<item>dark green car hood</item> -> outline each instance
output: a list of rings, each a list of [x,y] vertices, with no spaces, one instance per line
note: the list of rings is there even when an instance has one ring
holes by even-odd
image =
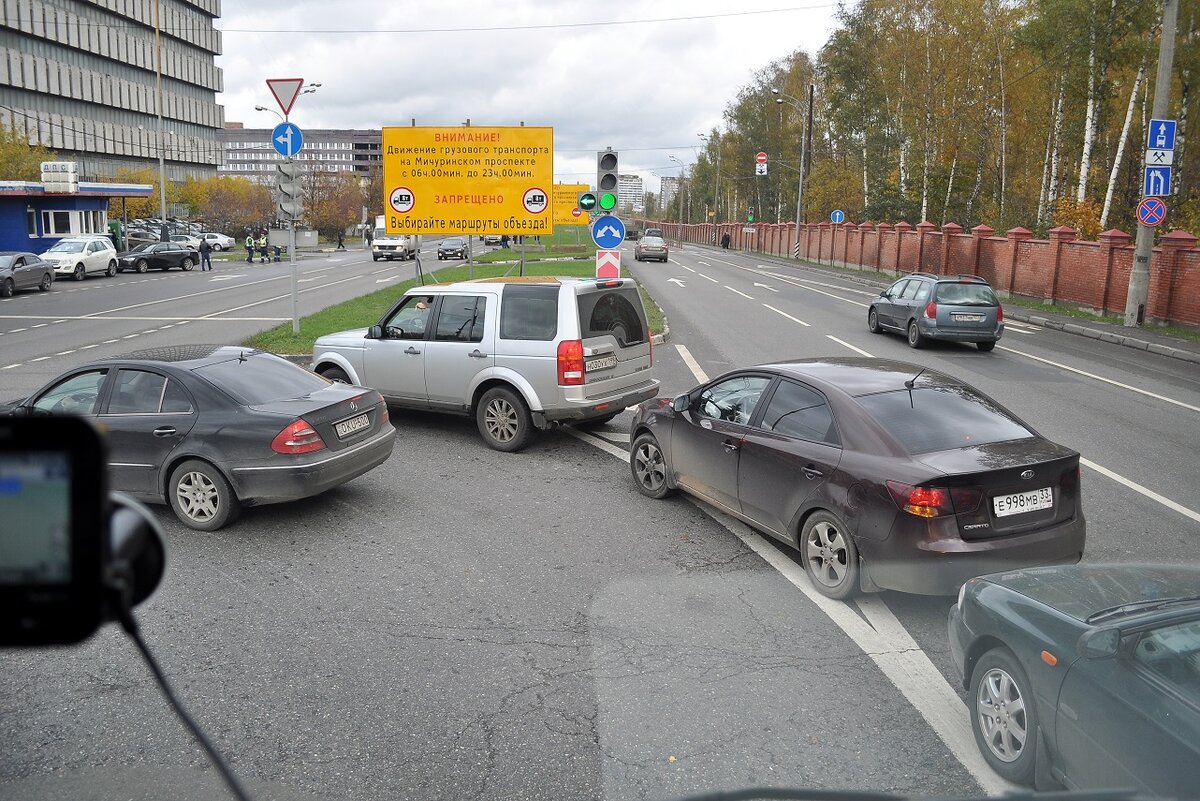
[[[1066,615],[1084,621],[1095,612],[1138,601],[1200,595],[1200,566],[1075,564],[1066,566],[1029,568],[984,576],[984,580],[1003,586],[1053,608]]]

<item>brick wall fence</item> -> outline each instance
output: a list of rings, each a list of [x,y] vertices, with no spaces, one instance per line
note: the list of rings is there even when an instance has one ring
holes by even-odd
[[[1018,226],[1000,237],[985,224],[966,232],[955,223],[946,223],[939,232],[933,224],[820,223],[799,226],[799,258],[838,266],[897,275],[919,270],[942,274],[969,274],[982,276],[1003,295],[1017,295],[1123,315],[1134,252],[1131,235],[1115,229],[1100,234],[1096,242],[1076,240],[1076,230],[1063,226],[1049,231],[1049,239],[1034,239],[1031,232]],[[1153,252],[1146,319],[1157,322],[1200,325],[1200,253],[1195,236],[1180,230],[1165,234]],[[725,232],[731,236],[731,249],[791,257],[796,248],[795,224],[676,224],[645,221],[642,226],[660,226],[669,240],[715,244]]]

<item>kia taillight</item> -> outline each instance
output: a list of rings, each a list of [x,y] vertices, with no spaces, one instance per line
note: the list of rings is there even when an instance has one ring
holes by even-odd
[[[937,309],[936,302],[930,301],[926,306],[923,313],[925,318],[930,319],[936,319]]]
[[[273,451],[283,454],[302,454],[322,450],[326,445],[318,432],[304,419],[300,418],[290,424],[277,434],[271,445]]]
[[[930,518],[959,513],[970,513],[977,509],[982,499],[982,491],[975,488],[953,488],[919,487],[896,481],[888,480],[887,486],[898,508],[912,515],[925,518]]]
[[[584,384],[585,372],[583,353],[583,345],[581,340],[560,341],[557,351],[557,368],[559,385],[567,386]]]

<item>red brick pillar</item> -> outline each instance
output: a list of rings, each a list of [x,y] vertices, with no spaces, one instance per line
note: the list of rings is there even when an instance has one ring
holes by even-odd
[[[1168,322],[1172,320],[1172,309],[1173,293],[1179,268],[1179,257],[1182,251],[1195,249],[1198,240],[1196,236],[1184,231],[1176,230],[1165,234],[1160,241],[1158,259],[1152,261],[1146,317]]]
[[[1064,225],[1051,229],[1048,233],[1053,255],[1052,269],[1049,276],[1046,276],[1043,292],[1045,302],[1053,304],[1056,297],[1056,291],[1061,265],[1062,252],[1064,243],[1074,241],[1077,236],[1077,230]]]
[[[1009,243],[1008,273],[1003,282],[997,275],[997,284],[1003,283],[1006,287],[1005,291],[1011,295],[1015,284],[1015,278],[1020,242],[1032,239],[1032,232],[1022,227],[1017,227],[1007,231],[1006,235]]]
[[[823,255],[827,232],[831,233],[832,223],[822,221],[818,226],[818,237],[817,262],[820,263]],[[833,252],[831,240],[830,249],[830,261],[832,264],[832,254]],[[832,241],[832,236],[829,237]]]
[[[887,223],[881,223],[876,226],[876,235],[877,245],[875,257],[875,269],[882,272],[882,253],[885,237],[887,233],[893,230],[891,225]]]
[[[869,232],[873,232],[874,226],[869,222],[863,222],[858,226],[859,236],[859,248],[857,261],[860,266],[871,266],[864,260],[865,242]]]
[[[936,226],[927,220],[917,224],[916,229],[918,233],[918,248],[917,261],[914,271],[920,271],[923,266],[923,256],[925,248],[925,240],[928,233],[934,230]]]
[[[956,223],[950,222],[943,225],[941,229],[942,239],[941,256],[939,268],[939,274],[944,275],[951,274],[950,257],[950,253],[954,237],[962,232],[962,227]]]
[[[985,224],[981,224],[971,229],[973,240],[973,254],[971,271],[973,275],[980,275],[980,259],[981,241],[994,235],[994,230]]]
[[[844,241],[843,242],[843,256],[842,260],[843,264],[848,266],[850,263],[849,257],[850,245],[852,234],[857,232],[857,225],[849,221],[847,221],[840,226],[843,232]]]
[[[1102,257],[1105,267],[1105,276],[1101,294],[1101,309],[1107,311],[1112,297],[1112,274],[1114,263],[1114,248],[1127,246],[1132,240],[1132,236],[1115,228],[1102,232],[1098,237]],[[1119,309],[1124,310],[1124,302]],[[1114,307],[1113,311],[1118,311]]]
[[[901,263],[903,241],[906,234],[912,230],[912,225],[902,220],[901,222],[896,224],[895,229],[897,235],[896,256],[896,261],[895,268],[897,275],[903,271],[909,271]]]

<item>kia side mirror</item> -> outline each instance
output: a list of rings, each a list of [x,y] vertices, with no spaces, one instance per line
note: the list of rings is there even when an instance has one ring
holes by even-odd
[[[673,410],[677,413],[682,413],[686,411],[690,408],[691,402],[690,395],[685,394],[674,397],[671,403]]]

